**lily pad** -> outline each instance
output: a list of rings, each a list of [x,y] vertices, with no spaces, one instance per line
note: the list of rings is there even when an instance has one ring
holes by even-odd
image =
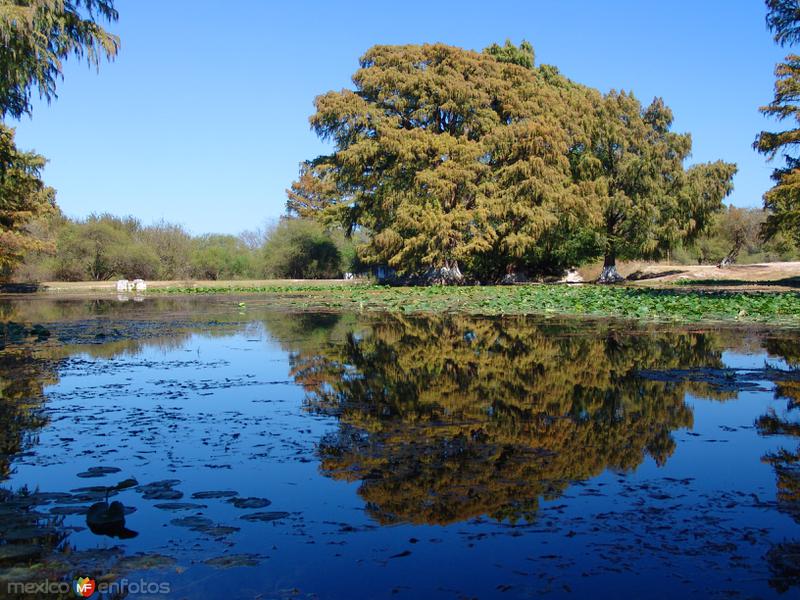
[[[221,491],[202,491],[193,493],[191,496],[192,499],[211,499],[226,498],[230,498],[238,496],[237,492],[229,490],[223,490]]]
[[[198,528],[196,530],[215,538],[223,537],[240,531],[240,528],[232,526],[218,525],[213,526]]]
[[[136,491],[142,494],[143,499],[152,500],[177,500],[183,498],[183,492],[173,489],[174,486],[179,484],[180,480],[171,479],[167,480],[158,481],[135,487]]]
[[[249,521],[254,521],[269,522],[284,519],[290,516],[291,513],[279,511],[263,511],[261,512],[250,513],[242,516],[241,519]]]
[[[178,500],[183,498],[184,493],[178,490],[166,489],[155,490],[142,494],[142,498],[148,500]]]
[[[172,525],[194,529],[202,529],[213,525],[213,521],[205,517],[197,516],[191,516],[187,517],[179,518],[171,520]]]
[[[260,556],[253,554],[236,554],[232,555],[225,555],[205,560],[204,564],[211,566],[218,569],[223,569],[247,566],[256,566],[262,561]]]
[[[57,506],[53,507],[49,510],[50,514],[57,515],[76,515],[86,514],[90,506],[80,505],[75,506]]]
[[[101,466],[97,467],[92,467],[83,472],[77,474],[77,477],[84,478],[88,478],[103,477],[109,474],[117,473],[121,471],[121,469],[116,467],[104,467]]]
[[[171,502],[165,503],[155,504],[154,507],[163,510],[177,511],[186,510],[197,510],[207,508],[207,505],[193,503]]]
[[[237,508],[244,509],[254,509],[263,508],[271,505],[271,501],[265,498],[249,497],[245,498],[239,497],[234,497],[226,501],[232,504]]]

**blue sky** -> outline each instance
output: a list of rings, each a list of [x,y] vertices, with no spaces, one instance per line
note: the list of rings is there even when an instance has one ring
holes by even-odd
[[[17,123],[19,145],[49,157],[45,180],[58,190],[58,201],[65,213],[76,217],[99,211],[135,215],[147,223],[161,219],[184,224],[191,232],[238,232],[277,218],[284,211],[285,190],[296,175],[298,162],[326,151],[307,126],[315,95],[348,86],[360,55],[373,44],[441,42],[479,50],[494,42],[529,40],[535,47],[537,61],[556,65],[569,78],[605,91],[612,88],[631,90],[644,102],[660,95],[675,112],[675,130],[693,133],[693,162],[721,159],[738,163],[733,204],[756,207],[769,184],[770,165],[750,147],[757,132],[772,125],[756,111],[772,97],[774,64],[789,51],[775,46],[764,24],[763,0],[547,0],[468,2],[402,0],[391,2],[229,0],[116,0],[121,20],[111,28],[123,38],[119,59],[96,72],[75,60],[67,64],[56,102],[35,104],[33,117]]]

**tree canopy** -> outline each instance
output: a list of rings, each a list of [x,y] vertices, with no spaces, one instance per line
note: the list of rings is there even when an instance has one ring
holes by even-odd
[[[23,259],[26,253],[45,249],[46,243],[36,238],[26,227],[34,219],[55,211],[55,191],[45,185],[41,178],[41,171],[46,162],[43,157],[32,152],[23,152],[16,147],[14,139],[14,130],[0,123],[0,276],[4,277],[8,275],[13,267]]]
[[[800,242],[800,159],[795,152],[800,140],[800,56],[791,53],[775,69],[776,80],[773,100],[767,105],[760,107],[760,112],[779,121],[789,120],[795,127],[782,131],[761,131],[754,143],[754,148],[771,160],[781,156],[785,163],[775,168],[772,175],[775,184],[764,196],[764,206],[771,212],[762,231],[768,239],[784,231]],[[773,32],[775,41],[781,45],[791,45],[800,40],[800,4],[795,0],[766,0],[767,10],[767,26]]]
[[[56,97],[56,83],[62,77],[63,60],[71,56],[85,58],[90,65],[97,66],[103,58],[111,59],[116,56],[119,46],[119,39],[104,29],[98,21],[116,21],[118,17],[113,0],[0,0],[0,116],[17,118],[31,111],[31,90],[36,87],[40,96],[49,101]]]
[[[690,136],[669,132],[673,115],[659,98],[644,109],[632,94],[613,91],[607,95],[569,80],[550,65],[535,66],[533,48],[525,41],[519,48],[507,41],[505,46],[493,45],[481,53],[443,45],[374,46],[365,53],[353,78],[354,88],[318,96],[311,128],[335,150],[302,164],[300,177],[289,191],[289,212],[342,223],[349,231],[368,230],[368,242],[360,247],[360,258],[368,263],[389,265],[404,275],[460,279],[462,269],[475,279],[497,280],[507,273],[557,271],[599,256],[651,256],[701,231],[728,191],[735,167],[721,162],[686,169],[683,164],[691,149]]]
[[[797,0],[766,0],[767,12],[766,22],[769,29],[773,32],[775,41],[782,46],[789,44],[793,44],[800,40],[800,2]]]

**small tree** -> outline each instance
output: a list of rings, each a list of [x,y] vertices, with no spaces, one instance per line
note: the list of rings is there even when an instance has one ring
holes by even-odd
[[[159,259],[155,251],[136,238],[140,225],[135,219],[114,217],[114,215],[92,215],[86,221],[68,223],[59,233],[57,245],[56,274],[60,280],[108,280],[116,277],[131,278],[151,278],[157,275],[159,268]]]
[[[318,223],[312,220],[287,218],[283,220],[267,234],[267,240],[262,249],[265,275],[269,277],[306,279],[342,277],[342,254],[329,233]]]
[[[731,180],[736,170],[734,165],[721,162],[696,166],[686,170],[683,164],[692,149],[690,135],[671,132],[672,113],[658,97],[645,109],[632,94],[612,91],[602,98],[598,97],[594,123],[588,144],[576,144],[570,151],[573,175],[585,194],[594,197],[598,213],[595,223],[604,263],[599,283],[611,283],[623,280],[616,268],[617,258],[656,257],[682,240],[690,240],[706,227],[711,215],[722,208],[722,200],[732,189]]]
[[[231,235],[210,234],[195,238],[191,261],[193,277],[212,280],[225,279],[235,279],[252,276],[254,272],[254,258],[252,252],[238,237]]]
[[[158,278],[170,280],[189,277],[191,271],[192,237],[182,226],[174,224],[162,220],[149,226],[143,228],[139,234],[139,239],[157,255],[159,262]]]

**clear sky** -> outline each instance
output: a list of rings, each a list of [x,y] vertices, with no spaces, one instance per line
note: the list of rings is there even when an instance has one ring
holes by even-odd
[[[238,232],[277,218],[284,211],[285,190],[296,175],[298,162],[326,151],[307,126],[315,95],[348,86],[360,55],[373,44],[440,42],[478,50],[494,42],[530,40],[538,61],[555,65],[571,79],[606,91],[612,88],[631,90],[645,103],[660,95],[674,111],[676,131],[691,131],[694,143],[692,162],[722,159],[739,164],[732,202],[740,206],[757,206],[769,184],[770,166],[750,147],[758,131],[771,126],[756,110],[772,98],[774,64],[789,51],[775,46],[764,24],[765,9],[763,0],[632,0],[420,1],[374,2],[280,0],[116,0],[121,20],[110,28],[122,38],[120,57],[97,72],[74,60],[67,65],[56,102],[35,104],[33,118],[17,124],[19,146],[42,153],[51,160],[44,175],[58,191],[58,202],[68,216],[84,216],[92,212],[132,214],[149,223],[162,218],[185,225],[191,232]]]

